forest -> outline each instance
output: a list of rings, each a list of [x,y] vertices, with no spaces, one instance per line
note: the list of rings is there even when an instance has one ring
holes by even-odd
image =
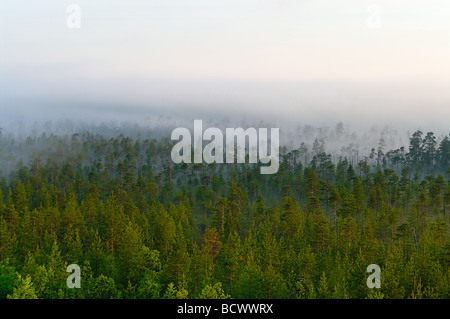
[[[0,299],[181,299],[185,298],[214,299],[222,298],[249,299],[363,299],[450,298],[450,135],[437,140],[435,133],[416,130],[409,138],[409,144],[389,150],[382,142],[372,146],[369,156],[351,157],[327,151],[327,144],[316,138],[312,146],[299,140],[290,141],[294,147],[281,147],[279,172],[272,175],[259,174],[259,164],[174,164],[169,156],[175,142],[164,136],[147,137],[118,134],[113,136],[87,131],[71,134],[42,133],[19,139],[0,132]],[[81,270],[81,288],[68,289],[66,281],[70,274],[65,270],[69,264],[78,264]],[[381,288],[367,288],[366,280],[369,275],[366,270],[371,263],[381,267]]]

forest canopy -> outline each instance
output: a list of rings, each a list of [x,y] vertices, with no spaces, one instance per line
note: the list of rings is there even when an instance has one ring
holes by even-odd
[[[44,133],[21,139],[0,133],[0,298],[267,298],[450,298],[450,139],[448,135],[438,140],[433,133],[417,130],[409,138],[409,144],[389,150],[382,139],[372,147],[368,156],[345,155],[327,151],[326,142],[316,137],[311,145],[299,140],[291,141],[292,147],[280,147],[280,170],[274,175],[260,175],[259,164],[174,164],[169,156],[175,142],[164,136],[147,137],[84,132],[60,135]],[[69,289],[66,284],[68,264],[78,264],[81,269],[81,289]],[[366,284],[367,268],[372,263],[381,267],[381,289],[369,289]]]

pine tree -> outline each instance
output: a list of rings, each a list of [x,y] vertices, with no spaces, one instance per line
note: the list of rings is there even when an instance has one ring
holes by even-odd
[[[450,138],[449,136],[445,136],[443,140],[441,142],[437,153],[437,157],[442,168],[449,167],[450,167]]]
[[[229,235],[225,244],[222,250],[223,262],[225,275],[230,291],[233,292],[234,287],[236,278],[240,272],[241,264],[241,260],[243,260],[242,251],[241,241],[239,236],[235,230]]]
[[[0,262],[0,299],[6,299],[8,295],[9,295],[13,293],[16,282],[16,278],[17,274],[14,267],[10,265],[10,263],[9,259],[2,259]]]
[[[280,219],[281,225],[281,235],[287,239],[285,240],[292,240],[298,231],[302,231],[301,230],[305,222],[304,217],[298,206],[296,204],[291,197],[283,197],[282,209]]]
[[[356,244],[358,236],[357,231],[357,226],[354,219],[351,215],[349,215],[343,219],[341,226],[340,235],[340,242],[341,240],[340,247],[341,247],[345,249],[345,251],[350,252],[353,247]]]
[[[353,188],[353,192],[352,193],[355,200],[357,212],[361,213],[362,208],[363,209],[365,197],[364,193],[363,186],[359,177],[356,177]]]
[[[117,198],[115,194],[111,194],[106,203],[104,213],[103,211],[104,229],[104,234],[107,244],[108,252],[114,256],[116,252],[118,243],[121,237],[122,232],[124,227],[125,219],[122,205],[118,203]]]
[[[339,202],[341,201],[341,197],[337,189],[334,185],[332,185],[330,195],[329,200],[333,207],[334,224],[334,228],[336,229],[337,223],[337,215],[336,215],[338,208]]]
[[[29,210],[28,204],[29,206],[29,200],[27,196],[26,190],[24,185],[19,181],[14,189],[13,198],[12,198],[14,206],[19,214],[19,215],[24,213]]]
[[[18,285],[14,290],[12,294],[7,296],[8,299],[38,299],[36,294],[35,289],[30,276],[26,276],[25,278],[22,278],[19,273],[18,278],[19,285],[18,283]]]
[[[14,260],[14,254],[16,250],[17,244],[17,238],[14,232],[11,231],[6,220],[1,216],[0,217],[0,260],[2,261],[7,259],[8,258],[12,258],[10,259]]]
[[[219,282],[212,285],[206,285],[203,289],[199,296],[199,299],[230,299],[230,295],[228,295],[224,292],[222,288],[222,284]]]
[[[419,130],[414,133],[410,139],[409,153],[407,155],[409,158],[411,163],[416,166],[420,164],[422,160],[423,154],[423,143],[422,138],[423,132]]]
[[[330,298],[329,289],[327,278],[325,272],[322,272],[322,274],[320,277],[319,284],[317,288],[318,298],[323,299],[328,299]]]
[[[314,209],[312,215],[310,216],[311,222],[311,239],[310,241],[312,246],[316,249],[322,250],[326,249],[330,241],[330,237],[331,235],[329,227],[329,220],[324,216],[320,206],[316,208],[318,209]]]
[[[63,213],[61,217],[62,221],[63,232],[68,232],[69,228],[78,229],[78,231],[83,232],[85,231],[85,222],[77,203],[75,193],[71,192],[68,196],[67,203]]]

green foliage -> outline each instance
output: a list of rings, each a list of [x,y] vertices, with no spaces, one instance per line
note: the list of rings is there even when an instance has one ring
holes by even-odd
[[[32,282],[31,276],[28,275],[24,278],[22,278],[19,273],[18,278],[18,283],[17,287],[15,287],[12,294],[7,296],[8,299],[38,299],[34,286]]]
[[[18,161],[8,176],[0,176],[0,298],[163,298],[168,299],[209,298],[450,298],[450,229],[449,136],[439,140],[430,132],[424,135],[419,130],[411,136],[409,148],[387,151],[384,139],[375,147],[369,157],[361,161],[327,154],[322,139],[317,139],[311,152],[303,142],[299,149],[283,150],[279,172],[274,175],[260,175],[257,164],[229,165],[173,164],[170,159],[171,143],[164,139],[133,139],[122,135],[110,138],[85,133],[74,136],[30,137],[32,143],[47,151],[29,153],[29,167]],[[368,264],[378,264],[381,268],[381,289],[369,289],[366,285]],[[66,287],[67,264],[81,265],[81,289]],[[2,137],[0,142],[17,151],[21,144]]]
[[[10,266],[9,265],[9,261],[10,260],[6,259],[0,263],[0,299],[5,299],[7,295],[12,294],[14,290],[14,288],[16,284],[16,277],[17,275],[14,268]]]
[[[173,283],[170,283],[167,288],[164,294],[163,299],[186,299],[188,295],[188,294],[187,290],[183,289],[184,288],[178,289],[176,289]]]
[[[117,289],[116,284],[113,278],[108,277],[104,275],[101,275],[96,278],[92,278],[87,284],[86,293],[86,298],[95,299],[113,299],[117,294]]]
[[[224,292],[222,288],[222,284],[219,282],[211,286],[212,285],[206,285],[203,289],[199,296],[199,299],[229,299],[231,295],[228,295]]]

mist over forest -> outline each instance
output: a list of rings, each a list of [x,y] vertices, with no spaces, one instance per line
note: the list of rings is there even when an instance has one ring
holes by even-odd
[[[450,1],[369,1],[215,0],[123,0],[66,2],[17,0],[0,2],[0,299],[329,299],[450,299],[450,88]],[[239,129],[230,140],[226,128],[256,128],[243,134]],[[202,121],[202,146],[200,141],[197,119]],[[303,309],[304,304],[296,304],[293,312]],[[162,310],[170,316],[176,312],[169,308]],[[246,144],[246,153],[238,152]]]
[[[253,121],[248,118],[203,119],[203,128],[252,127],[280,127],[280,165],[277,174],[260,174],[257,164],[175,163],[171,158],[171,131],[177,127],[185,127],[192,131],[194,117],[148,116],[139,121],[84,122],[75,118],[27,123],[25,119],[9,123],[0,135],[0,298],[76,298],[199,299],[316,298],[448,298],[450,294],[450,242],[448,234],[450,195],[450,137],[419,130],[401,132],[388,125],[359,132],[342,122],[327,126],[300,125],[282,126],[276,121]],[[82,289],[67,289],[66,265],[74,263],[81,266],[84,278]],[[367,265],[378,264],[382,272],[381,289],[373,289],[366,285]]]
[[[224,132],[227,127],[246,129],[250,127],[261,128],[280,128],[280,153],[283,157],[293,151],[304,165],[309,165],[313,158],[322,153],[328,154],[332,162],[336,164],[341,160],[346,159],[350,164],[355,165],[362,161],[366,162],[371,166],[380,166],[385,159],[385,166],[390,163],[394,155],[404,157],[408,152],[411,136],[420,129],[399,130],[389,125],[373,126],[364,130],[360,129],[352,129],[352,124],[339,122],[325,126],[316,126],[308,124],[299,124],[292,120],[286,123],[273,116],[271,120],[251,120],[249,116],[225,116],[220,119],[203,119],[203,131],[209,127],[217,127]],[[23,116],[1,126],[0,149],[1,173],[8,175],[18,162],[25,165],[31,161],[38,151],[43,155],[57,146],[48,143],[48,138],[52,136],[59,137],[69,141],[81,135],[99,136],[103,138],[110,138],[123,137],[141,141],[150,140],[170,141],[170,137],[172,130],[178,127],[187,127],[192,133],[193,127],[193,121],[200,118],[195,118],[167,113],[170,115],[144,116],[138,121],[125,119],[121,120],[113,119],[103,121],[95,120],[89,121],[78,119],[64,118],[44,121],[32,120]],[[436,150],[446,137],[446,134],[436,134],[432,131],[424,130],[423,134],[430,132],[435,140]],[[203,145],[207,144],[204,140]]]

